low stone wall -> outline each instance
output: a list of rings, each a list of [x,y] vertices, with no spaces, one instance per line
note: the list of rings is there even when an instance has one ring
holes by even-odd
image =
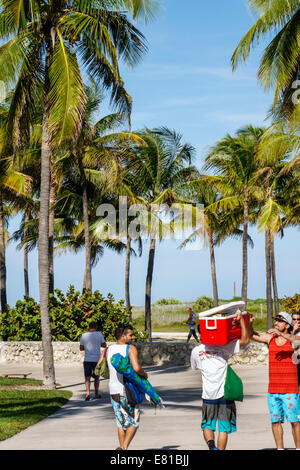
[[[145,366],[155,365],[159,366],[167,364],[172,365],[189,365],[191,351],[195,347],[195,343],[172,343],[155,342],[151,343],[135,343],[138,350],[141,364]],[[43,357],[42,342],[0,342],[0,363],[12,364],[13,363],[41,363]],[[252,342],[247,346],[242,348],[240,353],[231,357],[229,363],[233,364],[264,365],[268,363],[268,348],[264,345]],[[84,353],[80,351],[78,342],[53,342],[54,360],[56,364],[82,363],[84,357]]]
[[[135,346],[137,346],[141,363],[145,365],[158,365],[158,366],[166,364],[175,365],[190,365],[190,357],[192,349],[195,347],[195,343],[144,343],[140,343]],[[252,365],[264,365],[268,364],[268,350],[267,346],[252,342],[245,347],[241,348],[240,353],[233,356],[229,359],[229,364]]]
[[[25,341],[27,342],[0,342],[0,363],[40,363],[43,359],[43,355],[42,342],[35,341],[37,342]],[[81,363],[85,354],[79,350],[79,342],[53,342],[54,361],[57,363]]]

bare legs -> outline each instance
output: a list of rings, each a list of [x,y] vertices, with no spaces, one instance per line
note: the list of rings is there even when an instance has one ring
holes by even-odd
[[[85,379],[86,397],[90,397],[90,377],[86,377]],[[98,378],[94,379],[95,399],[96,398],[98,398],[99,394],[99,378]]]
[[[278,423],[272,423],[272,430],[277,449],[284,449],[283,436],[283,428],[281,422],[276,422]],[[300,422],[294,422],[296,423],[291,423],[292,431],[293,436],[296,448],[300,450]]]
[[[292,427],[292,431],[295,444],[296,448],[296,449],[300,449],[300,422],[294,422],[296,423],[291,423]]]
[[[273,434],[277,449],[280,450],[284,449],[283,444],[283,430],[282,426],[280,422],[276,422],[278,423],[272,423],[272,430]]]
[[[122,450],[127,450],[129,446],[129,445],[136,433],[137,429],[137,428],[133,426],[129,426],[125,431],[123,428],[118,428],[118,435],[120,446]]]
[[[225,450],[226,448],[228,437],[228,433],[224,432],[220,432],[218,433],[218,437],[217,448],[220,450]],[[207,443],[212,440],[214,441],[215,439],[215,432],[207,428],[205,428],[203,432],[203,434],[204,438]]]

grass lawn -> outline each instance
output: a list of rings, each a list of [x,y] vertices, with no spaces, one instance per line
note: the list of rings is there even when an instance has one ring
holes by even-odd
[[[14,386],[23,385],[40,386],[43,384],[42,380],[30,379],[21,378],[9,377],[0,377],[0,386]]]
[[[0,391],[0,440],[4,440],[34,424],[52,414],[67,402],[72,395],[71,391],[51,390],[15,390],[2,388]],[[31,379],[9,379],[1,378],[0,385],[31,385],[34,387],[42,382]]]

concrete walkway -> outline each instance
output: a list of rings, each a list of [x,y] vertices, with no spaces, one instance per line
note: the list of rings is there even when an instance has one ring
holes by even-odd
[[[115,449],[118,445],[116,427],[109,399],[107,380],[101,382],[102,400],[84,401],[85,392],[82,365],[73,365],[56,367],[56,379],[63,389],[72,391],[73,395],[70,401],[56,413],[24,431],[5,441],[0,442],[0,450],[54,450],[84,450]],[[207,450],[200,428],[201,418],[201,384],[200,373],[184,366],[178,367],[146,367],[151,383],[158,390],[166,405],[165,409],[155,409],[147,404],[142,405],[141,426],[132,443],[130,450],[154,449],[185,450]],[[229,439],[228,450],[270,449],[274,447],[267,405],[267,367],[235,366],[235,370],[243,380],[245,396],[244,403],[237,403],[238,417],[238,432],[231,435]],[[42,367],[35,365],[8,365],[0,364],[0,375],[10,372],[32,372],[31,378],[42,379]],[[289,424],[284,424],[286,448],[294,448]]]

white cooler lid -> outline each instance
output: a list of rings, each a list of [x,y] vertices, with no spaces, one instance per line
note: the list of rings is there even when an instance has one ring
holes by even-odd
[[[245,302],[241,301],[236,301],[238,302],[232,302],[225,304],[223,304],[219,306],[199,313],[199,318],[210,316],[217,314],[225,313],[228,314],[233,314],[237,311],[239,310],[243,312],[245,308]]]

